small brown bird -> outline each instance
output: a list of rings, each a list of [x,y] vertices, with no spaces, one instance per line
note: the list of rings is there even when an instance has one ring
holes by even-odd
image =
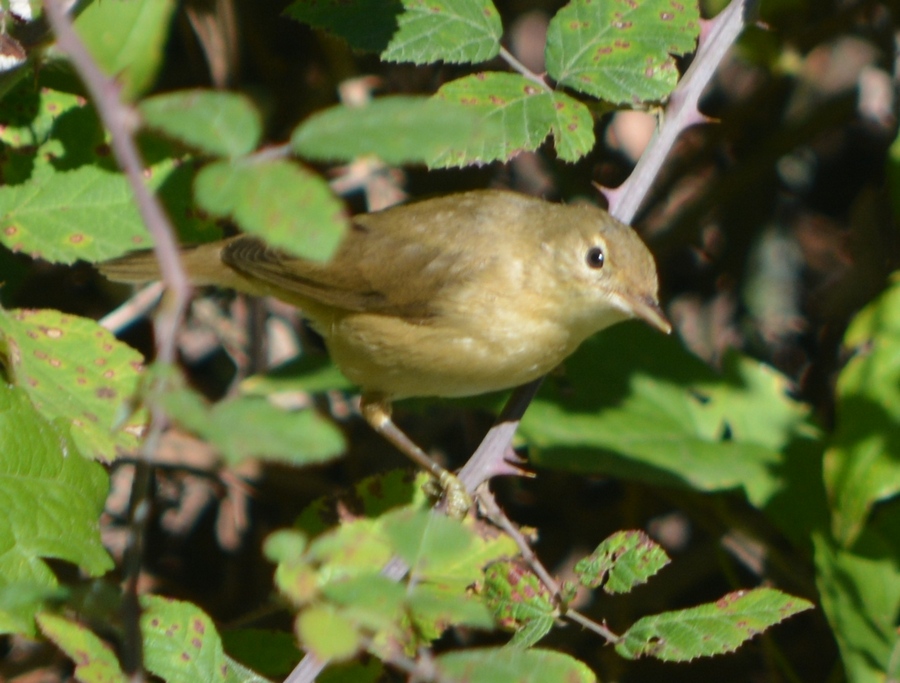
[[[587,204],[561,205],[507,191],[483,190],[434,198],[357,217],[331,262],[312,262],[267,246],[257,238],[243,235],[187,249],[181,256],[194,284],[224,286],[255,295],[271,295],[299,307],[324,339],[335,364],[362,390],[362,412],[371,425],[448,486],[456,479],[415,446],[390,420],[391,400],[415,396],[457,397],[480,394],[524,384],[549,372],[591,335],[617,322],[638,317],[668,334],[670,326],[658,304],[658,282],[654,258],[634,231],[599,208]],[[143,282],[159,278],[153,253],[142,252],[101,264],[101,272],[116,281]]]

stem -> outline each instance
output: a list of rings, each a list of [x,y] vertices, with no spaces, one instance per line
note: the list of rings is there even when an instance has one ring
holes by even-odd
[[[543,77],[536,74],[529,69],[512,55],[507,49],[501,46],[500,49],[500,55],[512,69],[516,71],[524,77],[540,86],[543,90],[549,93],[553,92]]]

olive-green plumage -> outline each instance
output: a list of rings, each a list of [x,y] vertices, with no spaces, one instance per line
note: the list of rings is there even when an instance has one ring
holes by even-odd
[[[506,191],[482,190],[431,199],[357,217],[333,259],[326,263],[311,262],[266,246],[257,237],[241,236],[188,249],[182,253],[185,266],[195,284],[223,286],[258,295],[271,295],[300,307],[324,339],[337,366],[367,394],[386,398],[472,395],[519,385],[549,372],[591,335],[616,322],[637,316],[666,331],[670,328],[658,305],[656,268],[652,256],[633,230],[598,208],[584,204],[560,205]],[[100,266],[110,279],[135,282],[155,279],[158,273],[152,253],[129,255]]]

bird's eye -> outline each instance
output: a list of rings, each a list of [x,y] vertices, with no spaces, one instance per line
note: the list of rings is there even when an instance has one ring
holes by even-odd
[[[599,269],[603,267],[605,259],[605,256],[602,248],[596,246],[589,249],[586,255],[586,262],[589,267],[593,269]]]

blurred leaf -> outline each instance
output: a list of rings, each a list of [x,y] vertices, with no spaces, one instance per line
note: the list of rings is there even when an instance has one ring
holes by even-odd
[[[228,463],[235,464],[252,457],[301,465],[319,462],[333,458],[345,452],[344,436],[333,423],[313,410],[287,411],[273,405],[263,398],[247,397],[224,400],[209,406],[195,393],[183,390],[171,393],[164,397],[164,404],[172,417],[185,427],[212,443]]]
[[[380,52],[385,49],[398,28],[397,16],[403,11],[403,5],[400,0],[294,0],[283,12],[296,20],[327,31],[343,38],[354,48],[374,52]]]
[[[0,383],[0,479],[0,499],[4,500],[5,522],[0,527],[0,588],[18,585],[18,591],[26,591],[35,598],[20,602],[6,599],[0,606],[0,626],[28,626],[24,633],[33,633],[31,618],[40,605],[40,589],[53,590],[57,584],[54,574],[41,557],[65,560],[80,567],[91,576],[98,576],[112,567],[112,561],[101,543],[97,520],[102,510],[107,491],[108,479],[102,467],[82,456],[62,421],[49,422],[37,412],[23,390]]]
[[[327,355],[304,353],[268,371],[264,374],[252,375],[241,382],[240,389],[243,394],[266,396],[282,393],[322,393],[332,390],[348,390],[355,387],[340,371]]]
[[[676,342],[636,323],[625,323],[606,330],[585,343],[565,364],[566,376],[562,382],[548,381],[524,417],[520,431],[532,447],[531,458],[537,465],[585,473],[602,473],[657,485],[685,487],[708,491],[743,488],[750,502],[762,509],[786,487],[780,449],[811,430],[807,421],[809,409],[787,397],[787,381],[765,365],[737,356],[724,362],[721,377]],[[621,360],[627,348],[627,363]]]
[[[62,650],[75,664],[74,678],[81,683],[125,683],[130,679],[125,675],[111,646],[103,641],[85,626],[51,614],[42,614],[36,617],[42,633]]]
[[[816,583],[821,600],[821,605],[838,645],[848,681],[886,681],[885,673],[896,663],[896,653],[900,639],[896,627],[900,604],[900,536],[900,505],[892,500],[886,515],[861,530],[852,548],[846,550],[820,532],[814,533]]]
[[[405,10],[398,18],[399,28],[380,57],[387,62],[409,61],[420,64],[442,61],[449,63],[475,63],[489,60],[499,53],[503,29],[499,15],[491,0],[402,0]]]
[[[303,655],[297,646],[294,636],[286,632],[264,629],[245,628],[225,631],[221,635],[226,652],[237,660],[264,675],[282,679],[290,672]]]
[[[552,92],[517,74],[494,72],[487,72],[461,78],[443,85],[435,95],[436,101],[458,103],[480,117],[486,125],[492,126],[492,134],[488,137],[454,145],[431,161],[429,166],[437,168],[486,163],[497,160],[505,161],[524,151],[535,151],[552,132],[556,153],[564,161],[574,162],[589,152],[594,146],[593,118],[585,105],[563,93]]]
[[[227,669],[225,683],[271,683],[270,681],[236,660],[226,655],[225,658]]]
[[[579,561],[574,569],[583,585],[595,588],[602,585],[604,591],[610,594],[630,592],[635,586],[645,583],[671,561],[664,550],[641,531],[619,531],[603,541],[591,555]]]
[[[198,681],[226,681],[229,668],[218,633],[211,619],[199,608],[191,603],[145,594],[141,599],[142,612],[140,622],[144,653],[144,665],[148,671],[170,683],[194,683]]]
[[[132,100],[152,86],[164,57],[164,48],[169,32],[169,24],[176,5],[175,0],[130,0],[109,2],[92,2],[76,20],[75,27],[92,56],[104,72],[121,86],[122,96],[127,100]]]
[[[382,518],[384,531],[394,550],[410,567],[410,571],[415,578],[425,580],[439,576],[447,576],[446,569],[460,557],[465,557],[472,548],[474,539],[472,533],[457,520],[446,516],[428,511],[403,509],[389,513]],[[480,568],[475,567],[472,574],[465,576],[454,576],[468,582],[480,576]]]
[[[415,621],[417,630],[427,639],[437,639],[447,628],[474,628],[491,630],[494,626],[494,621],[489,610],[481,601],[466,593],[451,589],[447,585],[431,583],[413,585],[409,588],[406,600],[410,617]]]
[[[544,683],[550,681],[565,681],[569,683],[591,683],[597,680],[591,670],[581,662],[563,653],[537,649],[499,648],[483,648],[452,652],[438,656],[435,661],[437,671],[443,676],[453,680],[463,680],[467,683]]]
[[[331,605],[324,604],[313,606],[303,612],[298,616],[296,630],[304,648],[321,660],[344,660],[354,655],[362,646],[362,636],[353,620]]]
[[[370,658],[364,662],[353,662],[331,665],[316,678],[316,683],[376,683],[383,680],[384,671],[381,662],[375,658]]]
[[[715,602],[688,609],[661,613],[640,619],[624,634],[616,645],[616,651],[624,657],[631,659],[649,656],[665,661],[689,661],[702,656],[711,656],[732,651],[754,636],[795,614],[813,607],[808,601],[790,596],[773,589],[761,588],[752,590],[732,592]]]
[[[844,345],[856,352],[839,375],[836,392],[836,426],[825,457],[825,480],[833,505],[833,533],[842,544],[849,547],[860,532],[873,504],[896,495],[900,490],[900,463],[897,458],[900,447],[900,366],[897,361],[900,356],[900,278],[895,276],[891,285],[885,292],[861,311],[851,323],[845,335]]]
[[[20,310],[0,311],[0,359],[8,381],[22,388],[30,397],[36,408],[49,420],[61,419],[72,426],[74,442],[85,456],[111,461],[121,452],[135,449],[144,422],[143,415],[135,415],[124,425],[117,428],[128,402],[137,390],[142,364],[142,355],[113,337],[111,333],[90,320],[48,309],[36,311]]]
[[[53,262],[69,264],[79,259],[95,262],[108,259],[151,244],[128,182],[123,175],[102,170],[94,166],[83,166],[75,170],[42,175],[25,184],[0,187],[0,240],[13,251],[23,251],[34,257]]]
[[[54,586],[52,582],[27,580],[22,581],[14,580],[7,582],[5,577],[0,572],[0,634],[20,634],[35,635],[34,620],[35,615],[45,608],[45,604],[49,601],[60,601],[68,597],[68,591]]]
[[[235,93],[197,89],[158,95],[142,100],[137,107],[147,126],[208,154],[233,158],[245,155],[255,149],[259,142],[262,131],[262,124],[257,110],[245,96]]]
[[[550,22],[547,34],[546,61],[548,73],[561,84],[610,102],[635,104],[666,98],[675,87],[679,74],[673,55],[683,55],[695,48],[700,26],[697,0],[686,0],[677,3],[670,0],[609,0],[605,3],[588,0],[571,0]]]
[[[559,611],[554,603],[553,595],[531,570],[520,563],[508,561],[500,561],[492,564],[485,569],[483,593],[485,600],[502,627],[517,631],[510,644],[523,648],[531,647],[550,631],[559,615]]]
[[[470,140],[482,143],[489,137],[481,129],[480,116],[465,107],[438,102],[424,97],[393,96],[378,98],[363,106],[338,105],[312,115],[300,124],[292,134],[291,145],[297,154],[318,161],[349,161],[362,156],[375,155],[388,164],[428,163],[451,148],[458,148]]]
[[[195,192],[198,205],[214,216],[232,218],[244,231],[257,235],[273,246],[282,248],[300,257],[324,261],[332,256],[342,238],[347,226],[347,219],[342,205],[333,195],[324,179],[284,159],[264,162],[217,162],[204,167],[196,177]]]

